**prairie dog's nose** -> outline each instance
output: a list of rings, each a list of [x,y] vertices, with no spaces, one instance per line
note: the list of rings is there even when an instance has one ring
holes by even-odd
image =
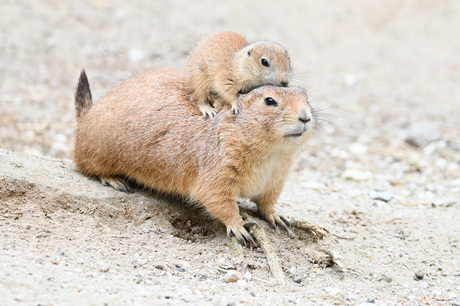
[[[284,87],[287,87],[288,86],[288,82],[286,81],[281,81],[281,85]]]
[[[300,112],[299,119],[300,121],[304,123],[307,123],[311,121],[311,113],[305,109],[304,109]]]

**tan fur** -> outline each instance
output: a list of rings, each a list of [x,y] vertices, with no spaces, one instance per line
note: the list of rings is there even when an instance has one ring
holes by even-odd
[[[232,106],[232,113],[238,113],[237,97],[238,93],[245,93],[259,86],[266,85],[287,86],[290,81],[291,71],[289,55],[283,47],[276,43],[268,41],[258,41],[250,44],[245,38],[235,32],[218,32],[200,41],[188,57],[188,86],[192,101],[196,101],[197,105],[204,116],[214,117],[217,112],[208,101],[210,92],[215,92],[221,99],[225,103]],[[261,63],[262,57],[268,61],[270,67],[265,67]]]
[[[167,70],[146,72],[125,82],[111,90],[98,104],[87,106],[86,115],[79,118],[76,131],[75,162],[79,170],[86,175],[99,177],[106,182],[114,181],[113,188],[124,190],[119,177],[127,177],[155,190],[184,196],[203,205],[209,213],[226,225],[229,233],[233,233],[239,238],[249,236],[243,225],[237,204],[237,198],[248,198],[254,200],[259,210],[272,225],[284,225],[274,208],[295,155],[307,138],[315,123],[304,89],[268,86],[260,87],[240,97],[241,115],[233,116],[227,111],[220,111],[212,121],[203,118],[195,105],[186,98],[187,94],[184,89],[185,75],[180,71],[169,69]],[[278,102],[278,106],[267,106],[264,100],[270,96]],[[228,110],[228,105],[217,102],[216,106]],[[77,91],[76,97],[83,95]]]

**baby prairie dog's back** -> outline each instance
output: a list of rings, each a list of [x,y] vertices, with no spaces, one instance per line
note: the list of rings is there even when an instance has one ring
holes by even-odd
[[[218,94],[220,102],[232,106],[232,113],[236,115],[239,111],[237,99],[238,94],[246,93],[255,88],[264,85],[286,86],[290,83],[291,74],[290,59],[286,50],[279,44],[268,41],[258,41],[250,44],[243,36],[233,32],[219,32],[201,40],[190,54],[188,60],[188,80],[187,84],[191,99],[198,107],[205,117],[213,118],[217,112],[209,100],[211,94]]]

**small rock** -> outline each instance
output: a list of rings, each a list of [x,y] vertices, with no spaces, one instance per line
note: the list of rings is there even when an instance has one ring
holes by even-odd
[[[426,122],[418,123],[412,125],[409,129],[406,136],[405,141],[409,144],[416,147],[423,147],[436,140],[440,139],[441,135],[437,128],[430,123]]]
[[[252,275],[251,272],[247,271],[249,272],[246,272],[243,276],[243,277],[246,281],[250,281],[252,279]]]
[[[233,282],[237,282],[237,281],[242,279],[242,277],[241,273],[235,270],[230,270],[225,274],[224,279],[224,281],[227,283]]]
[[[375,304],[375,298],[371,297],[369,297],[368,299],[367,297],[366,303],[370,303]]]
[[[417,299],[417,297],[413,295],[410,295],[405,298],[409,301],[413,301]]]
[[[321,190],[326,188],[326,186],[325,184],[313,181],[306,181],[301,184],[301,186],[308,189]]]
[[[64,250],[59,249],[58,248],[57,253],[62,256],[66,253],[65,252]]]
[[[296,283],[301,283],[302,281],[301,277],[297,275],[294,275],[293,277],[293,281]]]
[[[331,286],[324,288],[325,291],[331,295],[335,296],[336,295],[342,294],[342,290],[340,288],[336,287],[329,287]]]
[[[450,186],[456,187],[460,187],[460,177],[454,180],[450,183]]]
[[[371,192],[370,195],[373,200],[377,200],[381,201],[388,202],[393,198],[392,194],[389,192]]]
[[[184,272],[190,268],[190,264],[186,261],[180,260],[175,263],[175,264],[179,272]]]
[[[415,273],[414,279],[417,281],[422,280],[424,277],[425,273],[423,271],[419,270],[415,272]]]
[[[362,155],[366,154],[368,149],[366,145],[359,143],[353,143],[349,145],[348,150],[348,151],[354,155]]]
[[[372,173],[368,171],[364,171],[355,169],[348,169],[343,172],[341,176],[342,179],[357,181],[365,181],[370,180],[373,178]]]
[[[236,281],[236,284],[241,288],[246,288],[248,284],[245,280],[241,279],[240,279]]]
[[[109,265],[103,262],[100,262],[98,263],[99,271],[104,273],[109,271],[110,268]]]
[[[135,48],[132,48],[129,52],[129,58],[132,62],[137,63],[142,61],[145,57],[145,55],[146,55],[144,50]]]
[[[356,78],[353,74],[349,73],[343,75],[343,81],[345,86],[349,88],[353,87],[356,83]]]
[[[154,266],[156,269],[161,270],[165,270],[165,265],[161,263],[155,263]]]

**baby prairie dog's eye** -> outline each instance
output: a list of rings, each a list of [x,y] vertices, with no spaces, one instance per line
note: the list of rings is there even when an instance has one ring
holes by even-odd
[[[269,67],[270,65],[267,59],[263,58],[261,60],[261,64],[266,67]]]
[[[265,98],[265,104],[268,106],[277,106],[278,104],[273,98],[269,97]]]

